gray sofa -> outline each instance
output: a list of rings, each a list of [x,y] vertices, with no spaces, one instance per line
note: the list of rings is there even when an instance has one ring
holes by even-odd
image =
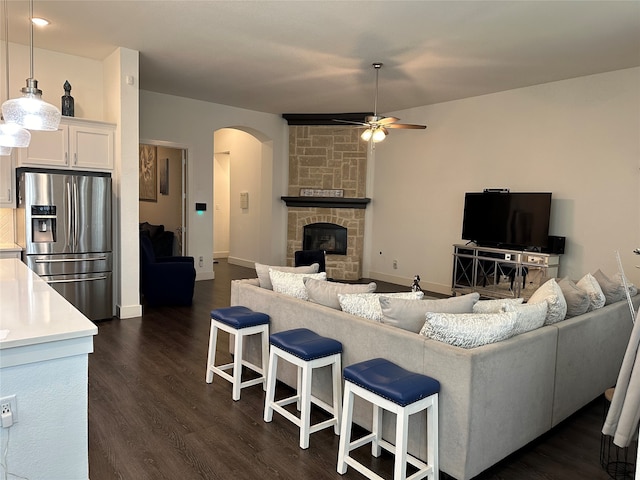
[[[231,281],[231,305],[243,305],[271,316],[271,332],[303,327],[343,342],[343,366],[378,356],[384,357],[410,370],[430,376],[442,382],[439,403],[439,453],[440,469],[458,480],[470,479],[536,438],[594,399],[615,383],[632,326],[630,313],[626,300],[586,314],[510,338],[504,341],[471,349],[465,349],[438,342],[408,331],[364,319],[344,312],[260,288],[257,278]],[[411,421],[409,448],[411,453],[425,460],[426,450],[426,419],[423,412]],[[330,397],[330,378],[328,370],[314,373],[314,394],[328,401]],[[371,407],[361,400],[354,409],[354,421],[366,428],[371,428]],[[282,368],[278,377],[289,385],[295,385],[295,370]],[[383,436],[393,440],[393,419],[386,416]],[[251,341],[247,347],[256,362],[260,346]],[[640,295],[634,298],[635,307],[640,303]]]

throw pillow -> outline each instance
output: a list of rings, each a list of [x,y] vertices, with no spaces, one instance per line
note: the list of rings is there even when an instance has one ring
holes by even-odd
[[[586,313],[590,304],[590,299],[587,292],[578,287],[574,282],[567,277],[566,277],[557,282],[561,289],[567,304],[567,312],[566,317],[574,317]]]
[[[577,287],[585,291],[589,297],[590,303],[587,311],[595,310],[603,307],[606,300],[603,292],[596,279],[589,273],[581,278],[577,283]]]
[[[317,280],[309,277],[304,277],[304,284],[310,301],[322,305],[335,309],[340,309],[338,294],[363,293],[370,293],[375,292],[377,285],[373,282],[366,284],[355,284],[335,282]]]
[[[285,266],[272,266],[255,263],[255,267],[261,288],[265,288],[273,291],[273,287],[270,278],[269,269],[272,269],[285,272],[298,273],[306,273],[313,274],[318,273],[319,264],[315,263],[310,266],[293,267]]]
[[[514,312],[517,314],[514,329],[514,335],[518,335],[539,328],[543,326],[547,315],[548,305],[546,301],[540,303],[517,305],[519,304],[507,304],[503,307],[505,312]]]
[[[345,294],[338,294],[339,303],[342,310],[351,314],[375,321],[381,321],[383,315],[379,299],[381,296],[404,299],[412,301],[422,299],[424,292],[399,292],[397,293],[367,293]]]
[[[326,280],[326,272],[317,273],[313,274],[285,272],[270,268],[269,271],[270,279],[273,286],[273,291],[297,298],[304,300],[308,300],[307,294],[303,279],[308,277],[320,280]]]
[[[593,275],[600,286],[605,297],[605,305],[611,304],[623,300],[626,296],[625,289],[621,282],[615,282],[609,279],[599,268]]]
[[[513,335],[517,314],[513,312],[482,314],[467,313],[459,314],[428,312],[426,316],[426,320],[419,334],[429,338],[452,345],[465,348],[473,348],[507,339]]]
[[[629,280],[625,275],[626,284],[630,294],[632,297],[636,295],[637,295],[638,291],[637,287],[632,283]],[[619,283],[624,286],[624,284],[622,279],[622,275],[619,271],[611,278],[613,282]]]
[[[473,306],[479,299],[479,294],[475,292],[465,295],[441,299],[427,299],[420,302],[409,302],[403,299],[391,298],[380,296],[380,304],[383,316],[381,321],[383,323],[418,333],[424,324],[426,312],[451,313],[471,313],[473,310]]]
[[[473,313],[499,313],[506,310],[504,310],[504,305],[518,305],[523,303],[524,299],[522,298],[503,298],[505,299],[484,300],[480,300],[476,302],[473,306]]]
[[[562,292],[555,279],[551,278],[535,291],[527,302],[531,304],[547,301],[548,305],[547,316],[546,314],[545,325],[556,323],[563,320],[565,318],[567,311],[567,304],[563,296]]]

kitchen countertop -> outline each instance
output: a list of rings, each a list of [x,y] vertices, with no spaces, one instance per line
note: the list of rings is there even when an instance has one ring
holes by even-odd
[[[20,246],[14,243],[0,243],[0,251],[21,251],[22,249]]]
[[[18,259],[0,259],[0,364],[2,368],[9,366],[64,357],[93,351],[93,335],[99,333],[96,325]]]

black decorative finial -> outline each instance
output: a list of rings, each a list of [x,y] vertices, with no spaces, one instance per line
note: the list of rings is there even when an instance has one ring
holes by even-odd
[[[61,98],[62,102],[62,115],[72,117],[74,116],[74,98],[70,94],[71,89],[71,85],[68,80],[64,82],[63,88],[66,94]]]

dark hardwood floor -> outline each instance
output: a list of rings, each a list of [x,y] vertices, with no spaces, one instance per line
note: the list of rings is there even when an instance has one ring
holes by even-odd
[[[231,385],[217,376],[212,384],[205,383],[205,374],[211,309],[229,305],[230,279],[254,277],[256,271],[221,262],[215,266],[216,280],[197,282],[193,307],[146,308],[142,318],[99,322],[94,353],[89,356],[89,463],[91,480],[283,479],[362,479],[351,467],[343,477],[336,472],[338,439],[331,428],[312,434],[308,451],[298,448],[298,428],[278,415],[268,424],[262,420],[264,393],[259,386],[243,389],[240,402],[231,400]],[[477,480],[605,480],[609,478],[599,465],[600,430],[602,421],[603,399],[597,399],[547,434],[479,476]],[[364,447],[359,456],[386,478],[390,478],[393,457],[385,453],[378,459],[372,459]],[[228,357],[228,337],[220,332],[218,358]],[[381,291],[392,291],[398,287],[379,282]]]

